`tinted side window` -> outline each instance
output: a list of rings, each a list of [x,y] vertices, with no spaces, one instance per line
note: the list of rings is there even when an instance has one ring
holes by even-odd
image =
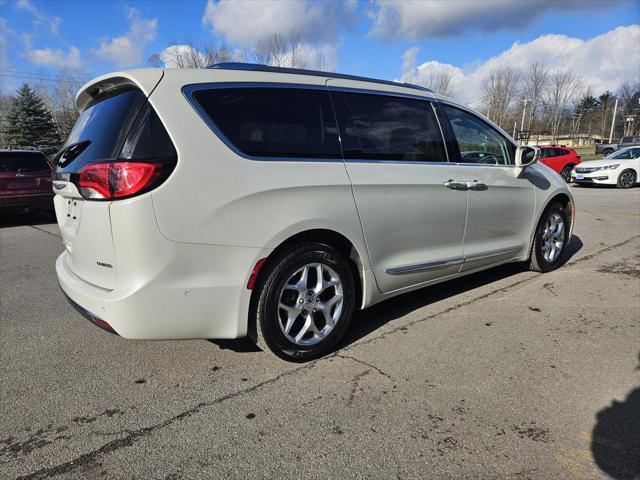
[[[332,92],[340,129],[343,150],[345,158],[382,160],[447,162],[442,136],[433,110],[428,101],[394,96],[363,93]]]
[[[514,165],[515,146],[492,127],[478,117],[460,109],[447,105],[442,105],[442,109],[446,115],[450,123],[458,144],[460,152],[460,163],[477,163],[499,165]]]
[[[631,158],[631,150],[626,150],[614,155],[612,158],[621,159],[627,159]]]
[[[15,152],[5,152],[0,154],[0,172],[16,172],[19,170],[23,172],[37,172],[51,169],[46,160],[46,157],[41,153]]]
[[[620,142],[621,143],[631,143],[633,139],[631,138],[633,137],[623,137]]]
[[[640,158],[640,148],[633,148],[635,149],[631,149],[631,154],[632,158]]]
[[[324,90],[285,88],[257,88],[224,88],[198,91],[194,94],[194,98],[225,137],[238,149],[245,154],[264,157],[302,157],[337,158],[341,157],[336,124],[328,92]]]

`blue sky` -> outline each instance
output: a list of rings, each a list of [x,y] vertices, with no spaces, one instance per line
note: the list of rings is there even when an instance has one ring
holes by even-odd
[[[322,52],[330,68],[343,72],[392,79],[423,81],[427,70],[444,69],[458,76],[457,92],[469,101],[475,100],[483,74],[492,65],[514,61],[524,67],[532,61],[546,61],[551,68],[570,66],[579,70],[596,90],[617,88],[621,81],[640,81],[640,0],[527,0],[517,1],[492,0],[412,1],[408,2],[287,0],[237,1],[218,0],[154,1],[149,0],[109,1],[87,0],[0,0],[0,70],[1,91],[5,94],[22,81],[23,72],[54,75],[64,67],[89,77],[124,68],[147,66],[148,58],[174,44],[192,42],[196,44],[226,42],[231,48],[251,53],[253,44],[274,32],[286,34],[293,28],[299,32],[311,59],[316,52]]]

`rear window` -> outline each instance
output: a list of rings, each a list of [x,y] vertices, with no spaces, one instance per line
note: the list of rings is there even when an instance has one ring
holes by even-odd
[[[20,171],[25,172],[35,172],[49,170],[50,168],[45,156],[41,153],[32,152],[2,152],[0,155],[0,172],[16,172]]]
[[[341,154],[338,138],[338,134],[328,92],[323,90],[291,88],[220,88],[194,92],[193,98],[218,129],[235,148],[246,155],[265,157],[339,158]]]
[[[80,148],[70,149],[69,153],[56,160],[58,164],[62,166],[62,170],[72,163],[76,169],[90,162],[113,159],[117,158],[129,130],[146,99],[145,95],[138,89],[131,88],[116,90],[104,96],[81,112],[62,150],[76,144],[80,144]]]
[[[447,161],[442,138],[433,109],[427,101],[388,95],[336,92],[334,95],[345,158],[409,161],[423,161],[438,162]]]

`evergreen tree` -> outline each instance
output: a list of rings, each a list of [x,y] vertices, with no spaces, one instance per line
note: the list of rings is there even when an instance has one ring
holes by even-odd
[[[13,105],[6,118],[5,133],[5,140],[8,146],[17,147],[34,146],[48,155],[56,152],[60,147],[62,142],[54,123],[51,114],[44,106],[42,101],[29,86],[26,82],[18,91]]]

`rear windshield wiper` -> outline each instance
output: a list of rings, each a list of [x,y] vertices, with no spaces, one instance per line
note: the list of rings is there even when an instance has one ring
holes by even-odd
[[[73,143],[65,147],[58,152],[54,158],[54,163],[60,166],[64,166],[64,164],[69,162],[76,158],[91,142],[90,140],[84,140],[77,142]]]

